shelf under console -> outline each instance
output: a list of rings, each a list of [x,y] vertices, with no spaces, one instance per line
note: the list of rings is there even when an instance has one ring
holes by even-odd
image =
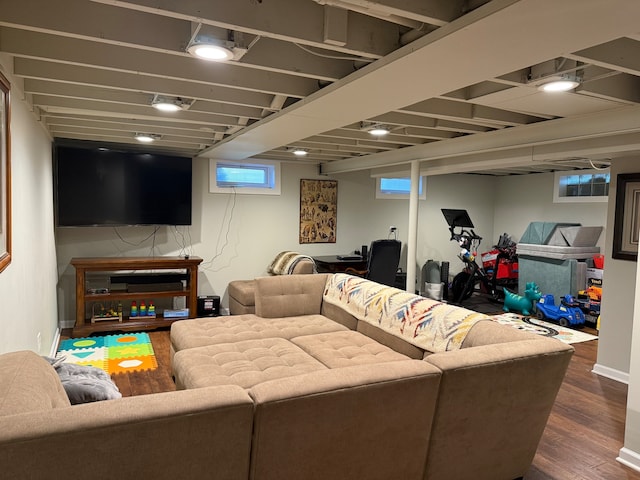
[[[198,257],[87,257],[71,259],[71,263],[76,270],[76,321],[72,336],[83,336],[99,331],[122,331],[149,330],[168,326],[181,318],[163,316],[160,311],[155,317],[151,316],[124,317],[121,322],[117,318],[92,322],[87,316],[87,305],[103,302],[107,305],[127,301],[141,301],[149,299],[184,297],[186,306],[189,310],[189,318],[194,318],[197,311],[197,280],[198,266],[203,260]],[[102,288],[88,288],[87,279],[98,272],[109,277],[109,286]],[[168,270],[159,274],[156,270]]]

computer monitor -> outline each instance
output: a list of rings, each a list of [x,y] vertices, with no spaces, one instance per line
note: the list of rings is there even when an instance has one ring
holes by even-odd
[[[449,226],[453,228],[457,227],[468,228],[474,228],[474,225],[471,220],[466,210],[458,209],[441,209],[442,212]]]

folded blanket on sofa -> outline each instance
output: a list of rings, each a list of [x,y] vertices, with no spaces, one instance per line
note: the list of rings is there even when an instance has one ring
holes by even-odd
[[[314,265],[314,273],[315,271],[315,262],[310,256],[291,251],[284,251],[279,253],[272,262],[268,269],[268,273],[275,275],[283,275],[292,274],[297,264],[302,261],[311,261]]]
[[[339,306],[360,320],[376,326],[393,335],[401,338],[416,346],[435,353],[459,349],[471,327],[481,320],[492,320],[487,315],[419,296],[399,289],[383,285],[358,277],[346,274],[335,274],[328,278],[323,301]]]

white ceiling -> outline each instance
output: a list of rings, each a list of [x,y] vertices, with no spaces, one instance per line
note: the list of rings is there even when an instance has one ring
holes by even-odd
[[[241,160],[255,158],[318,163],[325,174],[370,169],[378,172],[403,170],[416,159],[425,173],[473,172],[503,175],[606,165],[613,157],[640,152],[640,2],[636,0],[175,0],[20,0],[0,0],[0,54],[9,59],[29,103],[53,137],[133,144],[135,132],[160,134],[157,149],[182,155]],[[233,41],[237,58],[225,64],[193,59],[185,50],[195,33]],[[584,81],[575,91],[559,94],[542,93],[537,87],[545,78],[562,74],[578,75]],[[150,106],[155,94],[185,98],[189,108],[172,114],[158,112]],[[392,128],[390,135],[376,140],[362,127],[381,122]],[[289,149],[300,146],[310,152],[304,160],[294,159]]]

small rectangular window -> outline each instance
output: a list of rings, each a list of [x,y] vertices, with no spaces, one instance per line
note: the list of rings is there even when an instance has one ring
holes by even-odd
[[[606,202],[608,199],[610,176],[609,169],[605,170],[586,170],[578,172],[555,172],[554,199],[552,200],[556,203],[565,202]]]
[[[210,162],[210,187],[209,189],[211,193],[228,193],[231,191],[244,194],[267,194],[280,195],[280,164],[277,162],[262,160],[258,163],[244,163],[218,160],[212,159]]]
[[[379,177],[376,181],[376,199],[408,199],[409,197],[411,186],[411,179],[408,177]],[[418,194],[420,199],[426,199],[426,194],[424,186],[426,182],[425,177],[420,177],[419,184],[419,192]]]

